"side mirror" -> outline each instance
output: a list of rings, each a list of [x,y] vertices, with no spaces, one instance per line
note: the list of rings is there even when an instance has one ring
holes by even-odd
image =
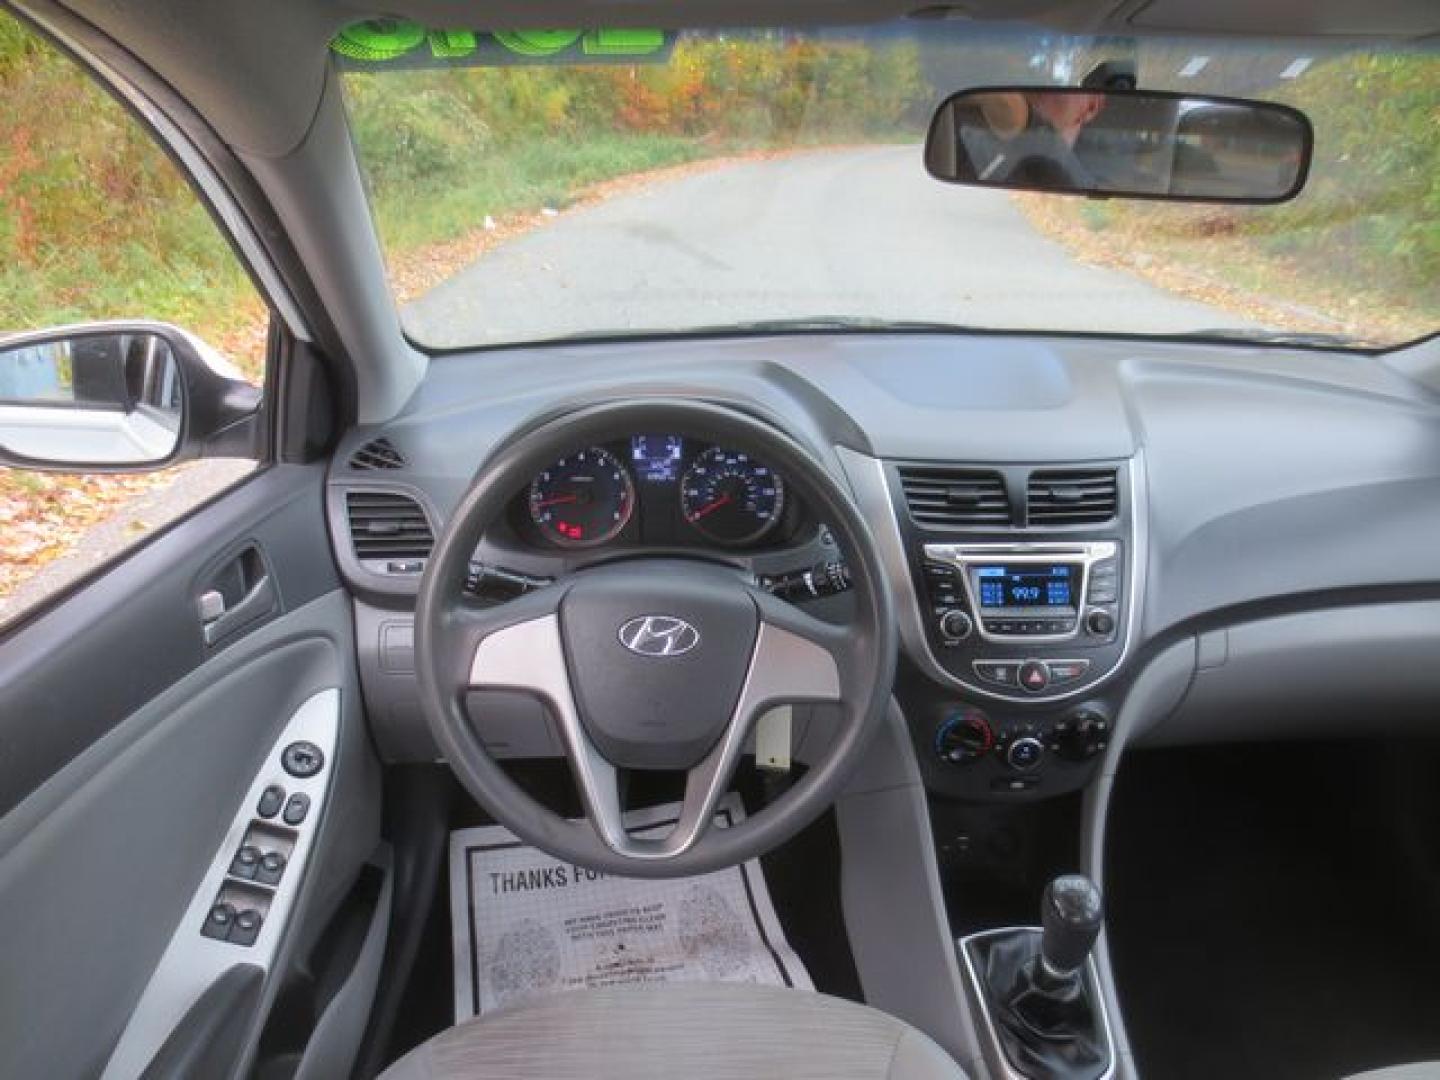
[[[0,338],[0,464],[33,470],[80,472],[140,472],[206,456],[245,455],[252,453],[261,394],[206,345],[176,327],[156,322],[86,324]]]
[[[1004,87],[960,92],[945,101],[934,116],[926,143],[926,167],[933,177],[952,183],[1056,193],[1228,203],[1277,203],[1293,198],[1305,184],[1313,147],[1313,129],[1303,113],[1275,103],[1150,91],[1039,87]]]

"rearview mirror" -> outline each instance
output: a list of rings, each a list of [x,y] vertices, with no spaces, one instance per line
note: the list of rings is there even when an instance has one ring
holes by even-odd
[[[1074,88],[1002,87],[963,91],[944,101],[932,122],[924,153],[929,174],[949,183],[1059,193],[1230,203],[1275,203],[1293,198],[1304,186],[1314,138],[1309,120],[1295,108],[1271,103],[1153,91]]]
[[[63,471],[143,471],[202,456],[249,452],[249,421],[256,413],[260,394],[201,343],[174,327],[156,323],[103,323],[0,338],[0,463],[22,468]]]

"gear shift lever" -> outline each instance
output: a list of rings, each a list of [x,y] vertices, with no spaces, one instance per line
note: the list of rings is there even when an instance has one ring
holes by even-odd
[[[1037,983],[1069,983],[1078,975],[1090,953],[1101,929],[1103,917],[1103,904],[1099,888],[1087,877],[1078,874],[1059,877],[1048,884],[1042,896],[1041,922],[1043,931],[1040,955],[1035,973]]]
[[[1111,1055],[1097,988],[1085,967],[1102,925],[1103,903],[1098,886],[1082,875],[1065,875],[1050,882],[1042,895],[1040,932],[1030,929],[996,931],[971,938],[971,953],[1000,1046],[1014,1071],[1033,1080],[1097,1080],[1107,1070]]]

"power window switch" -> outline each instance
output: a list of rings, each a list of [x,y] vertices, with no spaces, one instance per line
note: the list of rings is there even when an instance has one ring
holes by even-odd
[[[285,805],[283,813],[283,819],[286,825],[298,826],[306,819],[310,806],[310,799],[306,794],[296,793],[291,796]]]
[[[282,787],[272,784],[264,789],[257,805],[257,812],[260,817],[267,819],[273,818],[280,810],[285,800],[285,791]]]
[[[246,909],[237,913],[234,918],[233,925],[228,938],[231,943],[243,946],[249,946],[253,944],[258,936],[262,925],[262,917],[258,911],[251,909]]]
[[[258,884],[277,885],[282,877],[286,863],[285,856],[275,851],[269,851],[262,856],[256,871],[254,879]]]
[[[236,913],[234,907],[227,903],[216,903],[208,913],[201,931],[203,936],[217,940],[228,940],[236,918]]]
[[[318,774],[324,766],[324,754],[318,746],[311,742],[302,740],[291,743],[282,751],[281,764],[285,771],[296,778],[305,779]]]
[[[248,880],[253,879],[257,871],[261,858],[260,850],[248,844],[241,847],[237,852],[228,871],[231,876]]]

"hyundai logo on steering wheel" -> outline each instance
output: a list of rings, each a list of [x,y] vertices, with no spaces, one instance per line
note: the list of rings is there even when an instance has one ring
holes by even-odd
[[[643,615],[627,621],[619,628],[618,635],[620,642],[629,650],[639,655],[664,658],[680,656],[694,649],[700,642],[699,631],[693,626],[681,618],[665,615]]]

